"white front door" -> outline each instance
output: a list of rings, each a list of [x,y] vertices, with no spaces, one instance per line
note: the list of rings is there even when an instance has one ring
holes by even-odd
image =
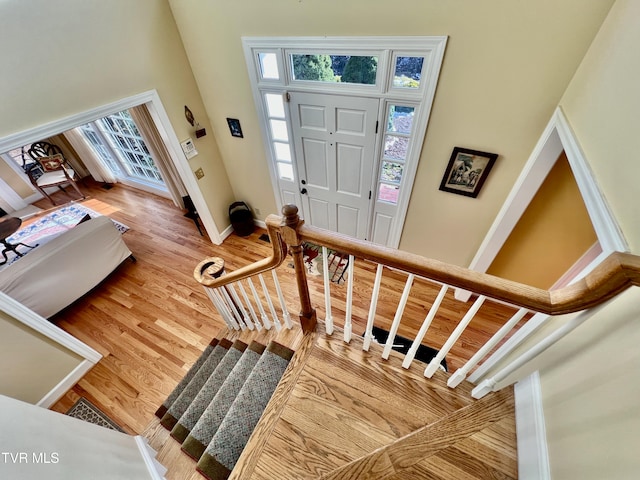
[[[302,201],[302,215],[308,224],[367,240],[369,228],[370,209],[373,202],[371,193],[375,167],[375,147],[379,99],[325,94],[290,92],[290,109],[294,142],[295,158]]]

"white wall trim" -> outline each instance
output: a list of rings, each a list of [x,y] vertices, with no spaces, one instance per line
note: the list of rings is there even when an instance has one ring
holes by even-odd
[[[209,210],[186,158],[183,153],[178,139],[158,94],[155,89],[121,99],[114,102],[66,117],[13,134],[0,138],[0,152],[5,152],[42,139],[51,137],[89,122],[126,109],[146,103],[161,136],[166,143],[167,149],[199,214],[205,229],[213,243],[218,244],[222,243],[219,231]]]
[[[54,404],[82,378],[95,364],[94,362],[88,360],[84,360],[39,401],[35,405],[45,408],[49,408]]]
[[[233,232],[233,228],[231,224],[230,224],[222,231],[220,236],[221,236],[222,241],[226,240]]]
[[[550,291],[556,290],[564,287],[570,284],[574,279],[582,274],[603,252],[602,247],[597,240],[568,270],[550,287]]]
[[[542,392],[539,374],[537,371],[528,377],[516,383],[514,387],[518,459],[518,478],[522,480],[547,480],[551,479],[542,396]]]
[[[136,444],[144,461],[148,471],[152,480],[164,480],[164,475],[167,470],[163,465],[161,465],[155,457],[156,452],[148,443],[147,439],[137,434],[134,438]]]
[[[15,300],[2,292],[0,292],[0,308],[3,312],[55,342],[61,345],[87,360],[95,364],[102,358],[101,354],[87,345]]]
[[[612,214],[581,149],[560,107],[554,113],[486,236],[469,266],[472,270],[486,272],[545,179],[560,154],[564,150],[589,214],[603,251],[609,253],[616,251],[629,252],[629,247],[616,220]],[[455,296],[458,300],[467,301],[472,293],[457,288]]]

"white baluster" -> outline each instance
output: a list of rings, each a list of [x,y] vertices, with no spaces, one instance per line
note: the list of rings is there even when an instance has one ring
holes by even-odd
[[[405,369],[409,368],[432,322],[442,302],[449,287],[447,285],[443,285],[423,323],[407,354],[406,355],[402,365]]]
[[[285,325],[287,329],[291,329],[293,326],[290,315],[287,309],[284,297],[281,288],[275,269],[272,270],[272,275],[283,314],[283,320]]]
[[[487,298],[484,296],[479,296],[467,313],[459,323],[454,331],[437,354],[435,358],[433,358],[425,370],[424,375],[430,379],[438,369],[442,360],[448,353],[475,315]]]
[[[381,280],[384,266],[378,263],[370,305],[367,323],[363,341],[363,350],[368,351],[372,340],[372,331],[375,315]]]
[[[225,302],[227,306],[231,311],[237,322],[242,330],[246,330],[247,327],[243,320],[241,315],[236,306],[232,300],[226,287],[227,286],[222,286],[220,290],[221,295]]]
[[[252,305],[244,287],[242,283],[239,280],[238,284],[241,294],[248,309],[252,319],[257,331],[262,331],[262,326],[256,315],[255,311]]]
[[[352,334],[352,306],[353,292],[354,270],[354,256],[350,254],[349,259],[348,276],[347,289],[347,293],[346,308],[344,330],[344,341],[349,344]]]
[[[239,331],[239,327],[233,318],[230,313],[223,304],[221,304],[216,292],[211,288],[204,286],[203,287],[206,293],[214,305],[216,309],[225,322],[228,327]]]
[[[259,274],[259,279],[270,311],[273,319],[273,323],[277,332],[281,331],[282,327],[279,321],[268,290],[262,274]]]
[[[466,377],[471,369],[476,366],[478,362],[484,358],[516,325],[529,311],[526,309],[522,308],[506,323],[494,334],[490,340],[486,342],[482,348],[462,367],[457,370],[449,379],[447,383],[449,387],[453,388],[460,384]]]
[[[249,330],[254,330],[254,326],[247,312],[244,307],[243,303],[237,293],[234,284],[229,284],[228,287],[230,292],[238,307],[245,322]]]
[[[323,246],[322,248],[323,262],[323,275],[324,285],[325,307],[325,330],[328,335],[332,335],[334,329],[332,316],[331,309],[331,296],[329,276],[328,253],[327,247]]]
[[[270,330],[272,325],[263,307],[262,302],[254,285],[250,277],[247,280],[259,310],[262,322],[266,330]]]
[[[410,274],[407,279],[403,293],[397,310],[383,351],[382,358],[387,359],[390,355],[397,332],[410,292],[415,275]]]

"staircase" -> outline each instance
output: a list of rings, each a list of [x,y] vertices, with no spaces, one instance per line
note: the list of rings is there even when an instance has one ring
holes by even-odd
[[[194,270],[194,277],[203,287],[228,328],[219,335],[158,411],[158,418],[145,430],[151,446],[158,451],[158,460],[169,469],[168,478],[252,479],[256,480],[321,479],[330,480],[448,478],[454,479],[517,478],[513,384],[518,379],[514,372],[588,319],[600,304],[632,286],[640,286],[640,257],[615,251],[587,276],[562,289],[550,292],[304,225],[294,205],[283,208],[284,217],[270,216],[266,220],[272,251],[272,256],[228,273],[224,271],[224,258],[205,258]],[[343,323],[335,326],[332,316],[332,289],[327,268],[324,272],[324,318],[319,322],[309,293],[303,245],[306,241],[322,247],[323,265],[328,265],[327,248],[349,255],[344,293],[335,309]],[[439,368],[485,302],[492,299],[512,304],[515,314],[450,377]],[[473,303],[459,320],[445,325],[448,337],[426,367],[415,358],[449,288],[465,289],[477,294]],[[417,276],[441,286],[405,356],[396,352],[394,342]],[[544,321],[556,315],[578,312],[576,316],[495,372],[489,370],[526,339],[524,335],[492,352],[510,333],[534,314]],[[377,343],[373,336],[378,302],[388,302],[380,286],[385,267],[408,275],[384,346]],[[354,258],[377,264],[363,337],[353,333]],[[298,292],[282,290],[276,270],[291,253]],[[284,292],[299,306],[299,327],[290,320],[291,304]],[[261,372],[264,357],[279,357],[279,365]],[[272,275],[271,289],[262,275]],[[270,380],[251,382],[254,376]]]
[[[454,390],[446,386],[447,374],[439,370],[430,381],[423,378],[424,364],[417,362],[408,370],[402,368],[402,356],[393,352],[385,363],[377,361],[383,347],[374,343],[369,353],[361,350],[363,338],[354,336],[349,346],[343,342],[341,328],[328,337],[321,322],[316,333],[304,335],[299,329],[266,332],[224,330],[200,358],[211,356],[217,346],[219,359],[209,378],[217,378],[216,370],[238,358],[234,366],[239,367],[248,351],[255,353],[257,344],[281,344],[297,349],[283,377],[242,453],[237,457],[232,470],[219,461],[221,453],[202,436],[203,423],[223,427],[228,416],[238,414],[222,405],[220,411],[213,407],[228,388],[232,393],[239,388],[230,375],[223,381],[201,419],[181,443],[190,421],[183,418],[167,423],[171,409],[167,403],[157,411],[158,417],[147,428],[145,435],[158,453],[158,460],[169,469],[166,478],[196,479],[215,478],[270,480],[329,478],[333,479],[386,478],[429,478],[423,472],[444,467],[460,474],[459,478],[517,478],[515,427],[512,389],[507,389],[476,402],[470,397],[471,385],[466,382]],[[176,389],[186,391],[205,361],[199,360]],[[364,474],[364,470],[374,465],[373,473]],[[416,451],[407,458],[399,453]],[[216,389],[211,385],[200,392]]]

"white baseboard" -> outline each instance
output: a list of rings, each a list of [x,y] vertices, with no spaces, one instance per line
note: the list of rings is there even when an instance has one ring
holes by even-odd
[[[518,479],[523,480],[551,480],[550,466],[549,462],[541,387],[539,373],[536,371],[528,377],[516,383],[514,388],[515,400],[518,461]]]
[[[56,402],[82,378],[82,377],[96,364],[88,360],[84,360],[39,401],[36,405],[44,408],[48,408]]]
[[[233,231],[233,229],[232,225],[228,225],[220,234],[222,241],[226,240]]]

